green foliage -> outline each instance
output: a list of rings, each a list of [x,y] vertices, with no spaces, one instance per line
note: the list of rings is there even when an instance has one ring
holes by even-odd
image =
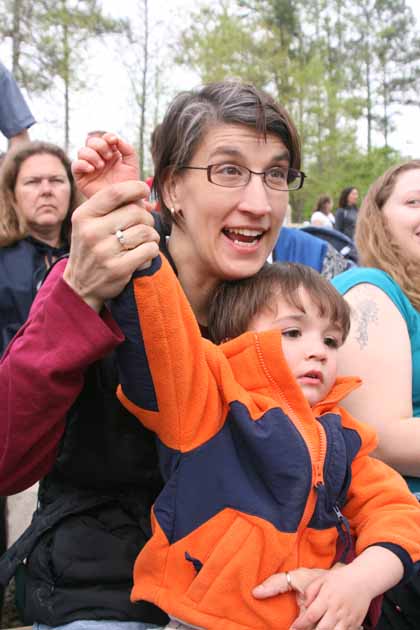
[[[37,37],[37,45],[39,58],[42,62],[42,67],[50,79],[57,77],[75,89],[81,89],[84,85],[79,72],[76,71],[83,63],[86,42],[91,38],[101,37],[110,33],[122,33],[127,26],[125,21],[112,19],[103,15],[99,6],[97,0],[45,0],[36,4],[37,8],[34,19],[39,31]]]
[[[399,157],[388,145],[397,105],[414,101],[420,77],[420,50],[412,13],[404,0],[226,0],[217,4],[202,5],[193,15],[192,24],[180,37],[177,62],[193,68],[199,73],[203,82],[231,77],[239,77],[267,90],[289,110],[298,125],[303,146],[303,168],[309,176],[304,189],[291,198],[296,221],[309,215],[318,194],[329,193],[336,198],[343,187],[354,184],[363,192],[373,178]],[[373,131],[382,132],[385,149],[375,149],[372,144]],[[367,155],[357,144],[362,129],[367,129]]]
[[[373,148],[369,154],[365,153],[354,146],[342,155],[341,159],[329,165],[328,169],[319,170],[319,164],[313,164],[307,171],[307,176],[303,189],[295,194],[292,201],[292,208],[303,207],[301,215],[294,214],[294,220],[298,221],[309,220],[318,198],[322,194],[329,194],[333,199],[335,208],[337,207],[339,196],[344,187],[354,186],[359,190],[361,197],[365,195],[371,183],[389,167],[402,161],[403,157],[399,152],[387,147],[379,148]]]
[[[269,72],[265,70],[263,60],[259,57],[263,48],[249,28],[246,18],[232,11],[228,3],[222,3],[218,8],[214,6],[203,9],[200,13],[200,18],[198,22],[194,20],[191,26],[182,35],[176,61],[199,72],[202,82],[222,80],[228,77],[239,77],[261,87],[265,85],[269,79]]]
[[[69,100],[70,91],[78,91],[85,87],[81,71],[85,59],[86,43],[92,38],[98,38],[110,33],[121,33],[127,29],[127,21],[114,19],[104,16],[98,0],[39,0],[35,3],[30,0],[0,0],[0,13],[3,8],[9,11],[8,20],[0,29],[6,38],[10,39],[13,50],[13,72],[20,83],[33,93],[42,93],[54,87],[56,80],[61,81],[64,95],[64,108],[65,148],[69,143],[69,117],[70,113]]]

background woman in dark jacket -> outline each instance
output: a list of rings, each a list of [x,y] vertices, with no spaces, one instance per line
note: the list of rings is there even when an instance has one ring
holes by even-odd
[[[77,204],[78,197],[72,176],[70,160],[61,148],[49,143],[37,141],[21,145],[8,154],[3,162],[0,179],[0,354],[2,354],[8,343],[27,318],[33,300],[46,272],[54,260],[68,252],[69,244],[69,230],[71,213]]]
[[[353,240],[358,211],[357,203],[359,195],[357,188],[353,187],[346,187],[341,193],[339,200],[339,207],[336,212],[335,219],[335,228],[343,233]]]
[[[71,171],[69,158],[60,147],[44,142],[20,143],[2,159],[0,179],[0,356],[11,339],[26,320],[33,300],[46,272],[54,260],[68,252],[70,218],[79,196],[76,189]],[[3,553],[8,541],[5,523],[6,499],[0,497],[0,526],[1,534],[0,553]],[[22,519],[22,513],[16,514],[9,503],[9,519],[19,519],[19,528],[29,515]],[[30,506],[34,492],[25,500]]]

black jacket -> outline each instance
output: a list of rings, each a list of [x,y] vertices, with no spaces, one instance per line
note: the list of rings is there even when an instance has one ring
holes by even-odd
[[[343,208],[338,208],[335,215],[335,229],[343,233],[351,239],[354,240],[354,235],[358,213],[358,209],[355,205]]]
[[[111,619],[123,621],[141,621],[164,625],[168,616],[146,601],[133,604],[129,601],[134,560],[150,535],[150,508],[161,488],[154,436],[121,406],[115,395],[118,378],[114,354],[88,368],[83,390],[68,413],[65,431],[54,467],[40,484],[39,505],[29,528],[0,560],[0,583],[6,584],[17,569],[24,574],[23,616],[26,623],[38,622],[54,626],[81,619]],[[16,310],[20,312],[21,301],[16,299]],[[36,290],[34,277],[32,284]]]

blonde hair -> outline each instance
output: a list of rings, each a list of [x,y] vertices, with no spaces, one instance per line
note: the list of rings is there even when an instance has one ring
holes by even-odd
[[[71,214],[80,202],[81,198],[76,188],[71,169],[71,162],[67,155],[59,146],[44,141],[34,141],[23,144],[19,144],[16,148],[9,151],[6,155],[0,169],[0,246],[9,246],[25,238],[28,234],[25,223],[19,216],[14,207],[16,181],[23,162],[30,157],[41,154],[48,154],[58,158],[63,165],[69,181],[71,191],[68,212],[61,229],[61,237],[64,242],[69,242]]]
[[[420,312],[420,286],[418,280],[420,276],[420,263],[409,258],[403,249],[397,243],[389,227],[388,222],[383,212],[383,207],[388,200],[394,189],[398,178],[402,173],[420,168],[420,160],[412,160],[390,168],[372,184],[364,199],[358,214],[355,236],[355,240],[359,255],[360,265],[378,268],[388,273],[399,285],[415,308]]]

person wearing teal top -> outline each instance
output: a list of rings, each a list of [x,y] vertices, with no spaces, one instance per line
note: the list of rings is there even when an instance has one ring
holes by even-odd
[[[363,379],[363,386],[344,400],[343,406],[355,416],[374,426],[378,433],[379,443],[375,455],[400,472],[420,499],[420,159],[392,167],[372,185],[364,200],[358,215],[355,239],[361,267],[347,271],[333,279],[333,284],[345,297],[352,309],[352,320],[350,334],[339,355],[339,374],[356,374]],[[382,614],[376,630],[409,630],[420,627],[420,576],[418,573],[407,585],[395,587],[384,596]]]
[[[411,351],[412,393],[412,417],[420,419],[420,312],[412,304],[396,281],[387,273],[378,269],[358,267],[337,275],[332,281],[339,292],[345,295],[354,287],[367,284],[378,288],[386,294],[398,310],[406,325],[410,343]],[[408,485],[413,492],[420,493],[420,477],[416,477],[405,475]]]

